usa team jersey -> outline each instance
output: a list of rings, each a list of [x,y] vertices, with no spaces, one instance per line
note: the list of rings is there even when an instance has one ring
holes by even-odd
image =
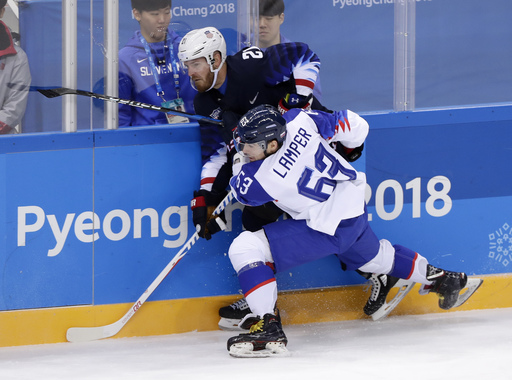
[[[241,167],[239,173],[231,178],[230,185],[238,201],[249,206],[258,206],[272,201],[295,220],[305,220],[310,228],[333,236],[340,221],[364,214],[366,178],[364,173],[358,172],[329,146],[329,142],[339,141],[346,147],[357,147],[363,143],[369,131],[367,122],[358,115],[348,110],[331,113],[293,109],[284,115],[287,125],[287,133],[282,147],[275,153],[263,160],[247,163]]]
[[[229,111],[241,116],[251,109],[262,104],[269,104],[277,107],[279,101],[288,93],[296,93],[307,96],[312,93],[318,74],[320,66],[320,61],[317,55],[304,43],[288,43],[271,46],[264,52],[257,47],[250,47],[242,50],[226,59],[227,71],[226,83],[219,90],[215,89],[195,95],[194,106],[196,114],[216,119],[222,119],[223,112]],[[200,122],[201,138],[201,149],[203,169],[201,175],[201,189],[212,190],[212,185],[220,169],[227,160],[227,148],[217,125]],[[313,108],[324,108],[317,102],[313,102]],[[227,185],[227,179],[220,187],[224,189]]]

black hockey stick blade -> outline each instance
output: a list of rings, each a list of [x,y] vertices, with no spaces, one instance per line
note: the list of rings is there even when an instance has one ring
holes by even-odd
[[[61,96],[67,94],[75,94],[75,92],[67,92],[63,91],[68,89],[63,88],[58,88],[56,89],[38,89],[36,90],[45,96],[45,97],[49,98],[53,98]]]
[[[107,101],[114,102],[140,108],[153,110],[185,117],[198,121],[206,122],[222,126],[222,121],[206,117],[159,106],[154,105],[131,100],[128,100],[96,93],[76,89],[62,88],[47,88],[45,89],[39,88],[36,90],[49,99],[65,95],[80,95]]]

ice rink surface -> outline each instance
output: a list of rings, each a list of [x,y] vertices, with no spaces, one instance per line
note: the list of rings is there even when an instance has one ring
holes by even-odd
[[[295,379],[400,380],[475,379],[512,380],[512,309],[465,311],[427,315],[390,317],[378,322],[364,320],[284,326],[288,339],[289,357],[241,359],[229,357],[226,348],[226,341],[233,333],[223,331],[199,332],[153,337],[110,339],[85,343],[70,343],[0,348],[0,380],[20,380],[139,379],[143,380],[164,379],[174,380],[191,379]]]

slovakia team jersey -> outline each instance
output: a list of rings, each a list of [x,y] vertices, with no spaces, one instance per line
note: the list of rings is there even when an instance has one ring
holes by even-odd
[[[338,141],[347,147],[355,147],[362,144],[368,132],[368,125],[366,121],[351,111],[336,112],[332,114],[319,111],[304,111],[293,109],[284,115],[287,122],[287,133],[282,147],[275,153],[265,159],[244,164],[237,175],[231,178],[230,184],[239,202],[251,206],[257,206],[272,201],[295,220],[306,220],[309,227],[333,236],[340,221],[358,216],[364,213],[366,178],[364,173],[358,172],[329,146],[329,142]]]

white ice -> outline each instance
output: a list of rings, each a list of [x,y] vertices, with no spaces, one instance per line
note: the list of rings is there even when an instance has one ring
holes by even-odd
[[[153,337],[110,339],[86,343],[70,343],[0,348],[0,380],[20,380],[139,379],[143,380],[164,379],[174,380],[199,379],[243,380],[250,379],[292,379],[403,380],[477,379],[512,380],[512,308],[506,309],[464,311],[429,315],[389,317],[383,321],[359,320],[340,322],[284,326],[289,342],[290,356],[277,358],[241,359],[229,357],[226,348],[226,341],[234,333],[223,331],[199,332]]]

